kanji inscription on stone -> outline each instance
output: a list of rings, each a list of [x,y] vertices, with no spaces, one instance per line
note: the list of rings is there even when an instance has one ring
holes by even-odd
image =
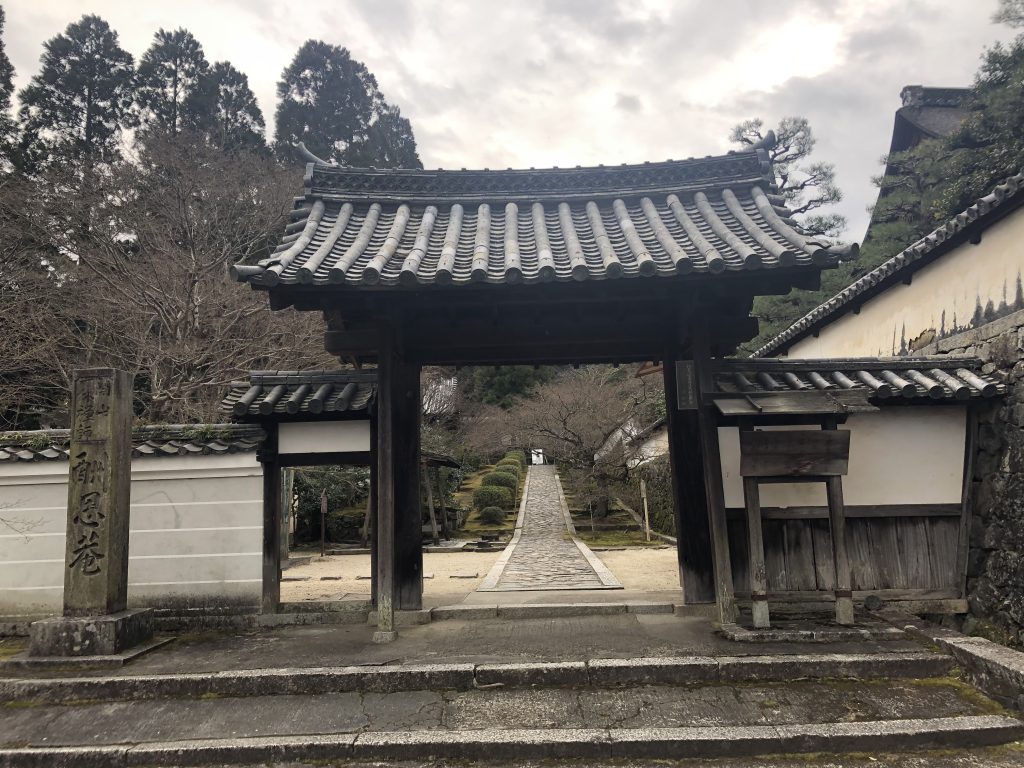
[[[65,616],[102,615],[126,610],[127,591],[131,439],[131,378],[127,373],[111,369],[89,369],[75,372],[73,379],[71,440],[68,485],[68,519],[65,562],[64,611]]]

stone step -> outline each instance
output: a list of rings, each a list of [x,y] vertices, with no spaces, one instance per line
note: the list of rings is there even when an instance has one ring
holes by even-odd
[[[699,656],[593,660],[585,661],[490,664],[441,664],[357,666],[236,670],[219,672],[50,678],[0,678],[0,702],[69,703],[80,701],[144,700],[170,697],[306,695],[352,691],[387,693],[422,690],[471,690],[481,687],[526,688],[580,686],[676,685],[841,678],[858,679],[883,678],[928,678],[946,675],[952,667],[951,657],[929,652],[895,652],[891,653],[809,654],[737,656]]]
[[[568,758],[588,760],[713,758],[789,754],[897,751],[942,748],[964,749],[1007,743],[1024,734],[1020,721],[1002,716],[984,715],[848,723],[630,729],[617,728],[433,731],[421,730],[172,741],[129,745],[19,748],[0,750],[0,764],[14,768],[158,766],[294,761],[375,760],[389,761],[430,759],[480,761]]]

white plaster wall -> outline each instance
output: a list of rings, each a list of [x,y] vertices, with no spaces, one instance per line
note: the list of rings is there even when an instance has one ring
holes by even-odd
[[[961,501],[966,430],[966,408],[957,406],[943,407],[887,407],[877,412],[851,415],[843,428],[851,431],[849,474],[843,478],[844,501],[848,505],[928,504],[957,503]],[[739,433],[736,427],[720,427],[719,432],[726,507],[742,508],[744,504],[740,472]],[[827,502],[823,483],[760,485],[761,507],[824,506]]]
[[[282,454],[307,453],[351,452],[365,452],[370,450],[370,424],[368,420],[352,420],[331,422],[283,423],[278,426],[278,451]]]
[[[996,311],[1002,306],[1014,307],[1024,267],[1024,209],[1020,209],[984,231],[981,242],[976,245],[964,243],[914,274],[911,285],[896,284],[863,305],[859,314],[847,312],[820,329],[818,338],[809,336],[793,345],[786,354],[794,358],[821,358],[847,356],[888,356],[900,354],[902,338],[908,343],[932,332],[940,336],[968,328],[978,304],[984,309],[990,301]]]
[[[635,448],[635,452],[628,462],[628,467],[633,468],[642,465],[654,459],[668,454],[669,450],[667,427],[663,426],[649,435]]]
[[[182,607],[257,605],[262,591],[262,470],[254,452],[214,456],[174,457],[134,459],[132,465],[128,600],[131,606]],[[62,461],[0,463],[0,517],[16,522],[22,533],[0,526],[0,616],[56,613],[62,609],[67,492],[67,463]]]

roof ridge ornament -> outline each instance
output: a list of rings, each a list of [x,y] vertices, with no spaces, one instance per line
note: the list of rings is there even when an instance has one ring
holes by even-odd
[[[337,164],[323,159],[311,152],[306,146],[304,142],[300,141],[295,145],[295,149],[299,155],[304,161],[313,163],[319,165],[330,167],[341,167]]]

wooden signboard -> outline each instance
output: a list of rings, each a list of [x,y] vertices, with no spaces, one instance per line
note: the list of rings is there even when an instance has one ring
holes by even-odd
[[[689,411],[698,409],[698,390],[693,361],[676,361],[676,384],[677,406],[678,410]]]
[[[844,430],[789,430],[785,431],[740,431],[741,462],[740,474],[745,477],[766,477],[839,476],[847,474],[851,432]]]

